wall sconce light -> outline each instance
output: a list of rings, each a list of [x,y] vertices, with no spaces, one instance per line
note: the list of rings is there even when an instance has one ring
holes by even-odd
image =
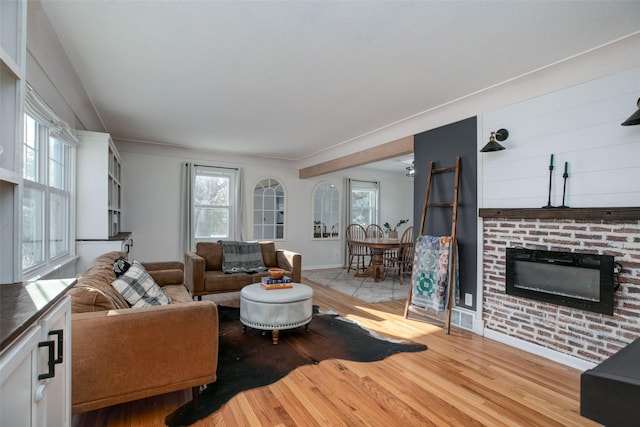
[[[409,177],[414,177],[415,173],[415,170],[413,165],[412,165],[405,168],[406,170],[406,176]]]
[[[505,141],[508,137],[509,133],[506,129],[498,129],[500,130],[491,133],[489,141],[479,152],[490,152],[503,150],[506,149],[495,140],[501,141]]]
[[[637,102],[638,110],[628,118],[622,123],[621,124],[622,126],[639,125],[640,123],[640,97]]]

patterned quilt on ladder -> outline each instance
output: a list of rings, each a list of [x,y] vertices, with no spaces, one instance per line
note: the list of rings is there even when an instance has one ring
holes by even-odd
[[[439,315],[443,315],[447,304],[449,276],[449,267],[453,253],[451,248],[457,252],[457,244],[452,242],[452,236],[436,236],[422,235],[417,238],[415,246],[412,280],[412,293],[411,304]],[[456,252],[453,282],[455,286],[455,301],[459,302],[458,258]]]

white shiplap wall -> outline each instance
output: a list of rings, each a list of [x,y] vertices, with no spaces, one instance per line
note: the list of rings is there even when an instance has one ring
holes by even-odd
[[[640,96],[640,67],[638,67],[489,112],[483,114],[478,150],[487,142],[491,131],[506,128],[509,132],[509,138],[501,143],[506,149],[498,152],[480,153],[479,167],[481,182],[479,208],[537,208],[547,204],[550,154],[554,154],[553,186],[551,204],[555,206],[562,203],[562,176],[565,160],[569,163],[565,204],[571,207],[620,207],[640,205],[640,126],[619,126],[635,109],[637,100]]]

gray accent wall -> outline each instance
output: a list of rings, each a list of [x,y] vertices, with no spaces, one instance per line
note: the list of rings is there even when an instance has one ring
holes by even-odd
[[[416,173],[414,179],[414,237],[423,234],[443,236],[451,234],[451,224],[452,212],[451,208],[428,208],[424,232],[419,230],[424,202],[430,162],[434,161],[437,168],[454,166],[456,156],[461,157],[457,237],[459,252],[460,301],[458,305],[475,311],[477,300],[477,157],[477,117],[473,117],[417,134],[414,140],[414,153]],[[430,202],[453,202],[454,173],[435,175],[431,190]],[[473,294],[473,305],[465,306],[465,293]]]

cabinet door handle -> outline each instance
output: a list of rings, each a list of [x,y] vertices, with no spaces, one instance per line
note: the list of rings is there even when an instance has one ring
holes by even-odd
[[[57,355],[54,361],[54,364],[59,364],[63,363],[63,342],[64,344],[63,335],[63,331],[64,330],[61,329],[57,330],[53,330],[48,333],[49,336],[56,335],[57,337]]]
[[[48,347],[48,358],[47,362],[48,368],[48,372],[44,374],[38,374],[38,380],[42,380],[55,377],[54,345],[54,341],[46,341],[44,342],[39,342],[37,348]]]

